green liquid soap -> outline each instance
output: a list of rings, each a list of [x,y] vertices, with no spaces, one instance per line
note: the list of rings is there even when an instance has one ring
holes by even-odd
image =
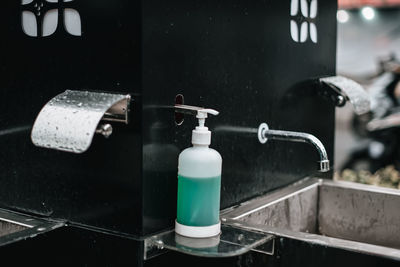
[[[206,178],[191,178],[178,175],[178,189],[177,212],[177,222],[184,225],[191,226],[211,226],[219,223],[220,195],[221,176]]]

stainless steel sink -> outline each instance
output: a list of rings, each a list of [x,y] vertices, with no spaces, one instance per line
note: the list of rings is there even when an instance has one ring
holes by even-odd
[[[400,260],[400,190],[390,189],[347,182],[339,182],[327,180],[308,178],[297,183],[255,199],[251,200],[233,208],[221,212],[222,221],[229,224],[260,231],[278,236],[285,237],[337,248],[393,258]]]
[[[22,226],[18,224],[13,223],[0,220],[0,237],[3,236],[4,236],[17,232],[27,229],[28,229],[28,227]]]

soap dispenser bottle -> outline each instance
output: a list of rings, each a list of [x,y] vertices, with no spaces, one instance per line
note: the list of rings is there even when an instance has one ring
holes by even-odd
[[[219,219],[222,157],[216,150],[209,148],[211,141],[211,133],[205,125],[205,121],[207,114],[218,115],[217,111],[210,109],[202,109],[197,111],[197,117],[200,123],[192,132],[192,142],[193,146],[182,151],[179,156],[178,173],[177,216],[175,226],[175,232],[183,236],[197,238],[203,238],[215,236],[220,234],[221,224]]]

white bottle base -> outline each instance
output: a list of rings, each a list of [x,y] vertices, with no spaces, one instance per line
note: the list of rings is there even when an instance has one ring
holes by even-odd
[[[204,238],[216,236],[220,234],[221,230],[221,221],[217,224],[209,226],[185,226],[187,225],[179,224],[176,220],[175,222],[175,232],[180,235],[188,237],[197,238]]]

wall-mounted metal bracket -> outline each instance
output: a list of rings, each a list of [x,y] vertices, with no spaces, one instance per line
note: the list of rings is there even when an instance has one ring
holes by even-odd
[[[192,115],[197,115],[198,111],[205,109],[204,107],[193,106],[180,104],[176,104],[174,107],[176,113]]]
[[[178,235],[172,230],[150,237],[145,240],[144,259],[146,260],[164,253],[166,249],[200,257],[212,257],[216,258],[223,257],[231,257],[241,255],[251,250],[269,255],[273,255],[274,251],[274,236],[272,235],[249,230],[230,225],[222,224],[221,229],[221,233],[219,236],[208,238],[190,238]]]
[[[95,132],[107,137],[111,136],[112,128],[110,124],[98,124],[102,121],[107,121],[120,122],[128,124],[128,114],[131,97],[128,95],[109,93],[67,90],[50,100],[42,109],[37,117],[32,129],[31,136],[33,144],[37,146],[69,152],[82,153],[86,151],[90,146]]]

